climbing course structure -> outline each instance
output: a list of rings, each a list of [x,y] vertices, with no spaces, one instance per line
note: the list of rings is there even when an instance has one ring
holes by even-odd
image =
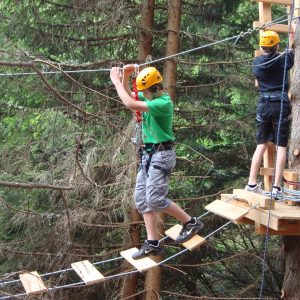
[[[39,295],[56,290],[79,286],[93,285],[124,276],[139,272],[144,272],[152,268],[158,267],[177,256],[197,248],[204,244],[206,240],[232,223],[239,224],[249,224],[254,226],[254,230],[258,234],[291,235],[300,236],[300,207],[290,205],[300,201],[300,191],[295,190],[298,185],[298,174],[287,169],[284,173],[284,177],[286,181],[285,194],[283,198],[278,200],[273,199],[271,195],[262,195],[245,191],[240,189],[234,189],[231,194],[221,194],[220,199],[217,199],[204,208],[208,211],[197,219],[212,213],[228,220],[225,224],[204,237],[196,235],[188,241],[182,244],[182,250],[163,260],[158,261],[149,257],[144,258],[137,260],[132,259],[132,254],[136,252],[138,248],[133,248],[122,251],[119,257],[104,261],[93,263],[86,260],[72,263],[71,268],[50,273],[39,275],[37,271],[30,272],[24,271],[19,273],[19,279],[8,281],[0,281],[0,287],[12,284],[22,284],[25,292],[15,295],[9,295],[1,296],[0,300],[9,299],[23,298],[30,295]],[[283,33],[289,33],[291,27],[295,32],[296,24],[292,18],[289,24],[282,24],[272,21],[272,4],[286,5],[288,12],[291,11],[293,3],[297,9],[294,9],[294,15],[299,17],[300,0],[295,1],[289,0],[254,0],[258,2],[259,10],[259,21],[254,22],[255,30],[248,30],[248,32],[216,42],[153,61],[152,63],[157,62],[194,51],[226,41],[234,41],[245,35],[258,30],[268,29]],[[260,173],[264,178],[265,190],[270,191],[272,184],[272,177],[274,172],[275,150],[271,144],[267,149],[264,158],[264,167],[260,169]],[[130,263],[132,267],[130,271],[105,276],[99,271],[99,266],[109,262],[124,260],[124,259]],[[81,281],[63,285],[50,287],[51,283],[48,284],[47,279],[50,276],[54,276],[68,272],[73,272],[73,274],[77,274]],[[177,224],[165,232],[166,236],[162,240],[169,238],[175,240],[179,233],[182,227]],[[255,55],[259,55],[261,50],[256,50]]]

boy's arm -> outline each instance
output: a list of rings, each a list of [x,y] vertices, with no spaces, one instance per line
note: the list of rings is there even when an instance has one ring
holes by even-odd
[[[137,110],[145,112],[149,111],[148,107],[146,103],[142,101],[135,101],[135,100],[127,91],[124,86],[124,79],[122,84],[122,76],[123,78],[121,70],[117,67],[113,67],[110,72],[110,77],[113,83],[120,98],[124,104],[126,106],[130,109],[134,111]]]
[[[129,83],[130,77],[133,72],[135,72],[135,66],[131,64],[132,65],[125,65],[123,68],[123,81],[122,79],[123,86],[127,93],[131,96],[133,96],[134,93],[130,90]]]

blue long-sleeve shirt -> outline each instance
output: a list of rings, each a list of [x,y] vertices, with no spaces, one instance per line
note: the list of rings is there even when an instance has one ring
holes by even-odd
[[[294,54],[293,50],[289,50],[283,55],[279,54],[281,53],[265,54],[259,56],[254,59],[252,67],[252,71],[258,82],[259,92],[267,92],[282,91],[283,86],[283,79],[285,62],[285,58],[287,55],[287,60],[286,71],[290,70],[293,66],[294,62]],[[288,93],[289,85],[288,80],[288,76],[286,74],[284,85],[284,91]],[[276,59],[274,58],[279,57]]]

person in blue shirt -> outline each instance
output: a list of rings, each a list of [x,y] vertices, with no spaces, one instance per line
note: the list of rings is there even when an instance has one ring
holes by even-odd
[[[293,66],[294,62],[294,50],[289,50],[281,55],[278,51],[280,40],[278,33],[271,31],[265,31],[260,34],[260,46],[264,53],[254,59],[252,69],[254,75],[258,83],[259,95],[256,118],[257,126],[256,136],[257,146],[253,156],[251,166],[248,183],[244,190],[261,194],[266,194],[257,182],[257,177],[264,153],[267,147],[267,142],[273,142],[277,147],[276,169],[272,191],[273,198],[280,198],[282,195],[281,182],[286,160],[286,152],[289,135],[290,119],[291,109],[288,94],[289,85],[287,73]]]

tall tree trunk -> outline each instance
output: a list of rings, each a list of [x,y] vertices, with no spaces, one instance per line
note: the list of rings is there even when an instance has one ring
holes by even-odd
[[[178,53],[179,47],[179,37],[180,25],[182,0],[173,0],[169,1],[168,14],[168,35],[166,43],[166,56]],[[160,291],[161,287],[161,267],[157,268],[151,269],[147,272],[145,283],[145,295],[144,300],[155,300],[159,298]],[[175,99],[175,93],[176,71],[176,64],[174,60],[167,60],[165,64],[164,75],[164,83],[167,90],[173,100]],[[162,237],[164,234],[164,219],[165,217],[163,213],[159,214],[161,222],[159,222],[157,230],[161,233]]]
[[[154,20],[154,12],[155,0],[143,0],[141,7],[141,30],[139,43],[139,47],[138,62],[144,62],[147,56],[151,54],[152,48],[152,44],[153,40],[152,35]],[[134,274],[125,277],[123,281],[121,295],[121,299],[133,300],[137,299],[136,295],[135,297],[138,280],[138,274]],[[136,246],[138,246],[140,237],[140,225],[132,225],[129,230],[130,239],[129,248]],[[135,207],[133,206],[131,210],[130,217],[132,222],[141,221],[142,217]],[[135,167],[131,175],[133,178],[132,182],[135,182],[135,177],[137,171]],[[136,149],[133,149],[133,153],[137,153]],[[132,159],[137,160],[136,156]]]
[[[300,178],[300,156],[296,155],[298,150],[300,150],[300,87],[300,60],[299,25],[298,25],[294,40],[295,50],[295,61],[293,73],[293,79],[291,87],[291,93],[293,97],[292,106],[292,125],[289,155],[289,168],[298,173],[298,178]],[[282,290],[283,299],[287,300],[300,299],[300,253],[299,249],[300,241],[300,237],[295,237],[287,236],[283,238],[283,253],[285,260],[284,280]],[[299,7],[300,0],[298,3],[295,7]]]
[[[160,266],[158,267],[149,269],[146,275],[144,287],[145,292],[144,297],[145,300],[155,300],[159,299],[159,295],[161,288],[161,268]],[[163,237],[164,233],[164,213],[157,213],[157,216],[160,221],[157,222],[157,230]],[[159,261],[159,258],[157,258],[156,261]]]
[[[153,35],[152,30],[153,32],[154,20],[154,14],[155,0],[144,0],[142,4],[141,21],[141,30],[139,42],[139,54],[138,56],[139,62],[143,63],[148,55],[151,55],[152,51]]]
[[[172,55],[178,53],[180,47],[179,40],[181,14],[182,0],[173,0],[169,1],[168,18],[168,34],[166,46],[166,56]],[[165,78],[164,83],[167,90],[174,102],[176,90],[175,88],[176,76],[176,63],[174,59],[166,60],[164,74]]]

